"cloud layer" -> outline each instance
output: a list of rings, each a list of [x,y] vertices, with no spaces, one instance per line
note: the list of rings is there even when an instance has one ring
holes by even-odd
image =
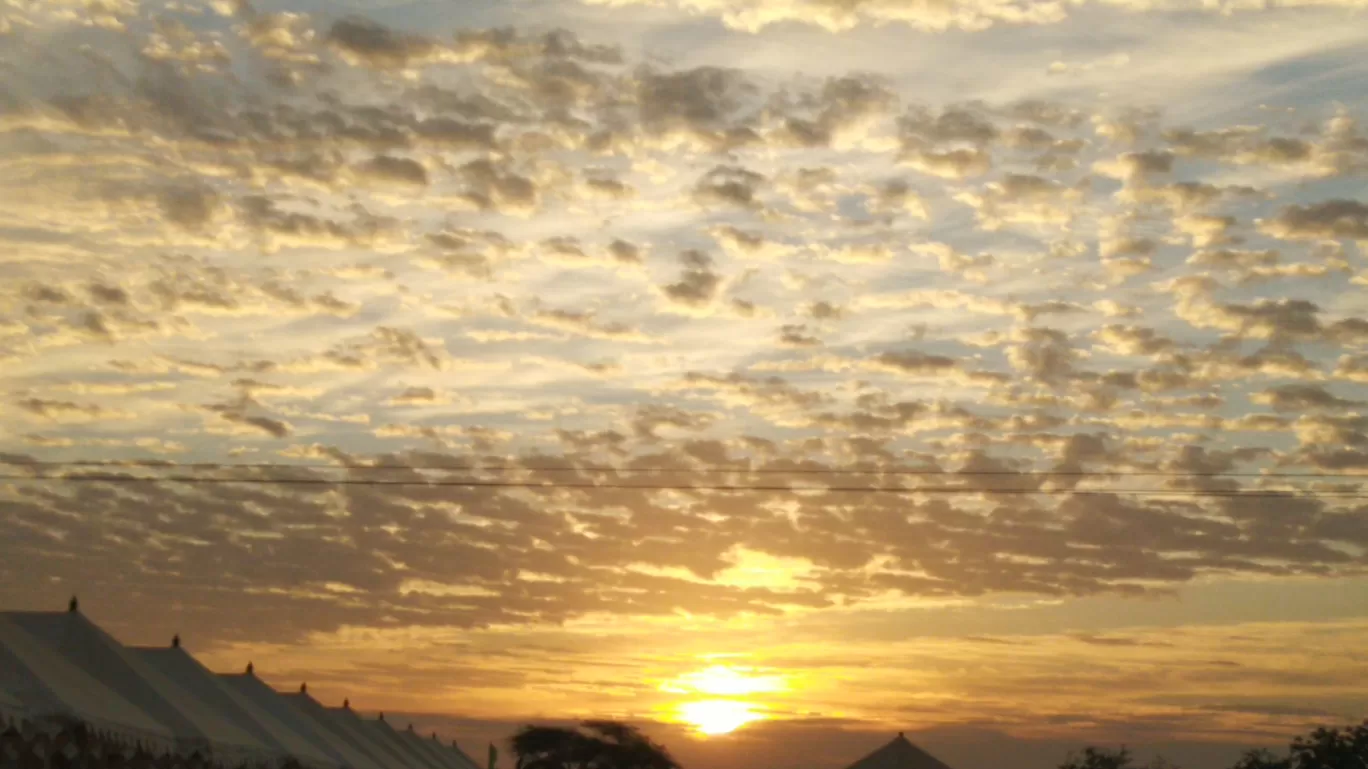
[[[772,704],[777,721],[973,725],[973,713],[1020,737],[1148,723],[1166,738],[1228,740],[1241,729],[1276,735],[1355,704],[1321,662],[1363,636],[1361,617],[1302,617],[1242,646],[1213,613],[1175,633],[1117,627],[1080,631],[1069,609],[1039,630],[967,630],[940,640],[845,630],[960,608],[1005,616],[1017,606],[1126,606],[1225,584],[1361,584],[1368,562],[1362,478],[1368,471],[1368,209],[1356,196],[1368,171],[1368,136],[1353,105],[1261,109],[1188,121],[1072,95],[924,103],[897,71],[812,77],[643,56],[586,32],[444,22],[426,29],[375,18],[258,10],[242,2],[199,7],[128,3],[4,10],[0,46],[15,75],[1,94],[0,329],[0,459],[0,601],[26,607],[96,590],[122,633],[164,631],[166,599],[225,666],[248,654],[287,675],[328,659],[321,677],[414,711],[439,709],[452,692],[418,683],[434,674],[462,680],[463,714],[524,716],[511,692],[529,686],[572,709],[590,693],[611,711],[662,718],[655,685],[744,633],[759,663],[803,680]],[[751,31],[798,19],[837,31],[897,20],[925,30],[1069,22],[1063,5],[870,3],[688,3],[687,9]],[[594,632],[661,645],[614,668],[611,649],[585,647]],[[529,663],[545,643],[563,643],[568,679]],[[999,663],[995,693],[959,671]],[[1081,666],[1092,683],[1063,686],[1040,686]],[[375,652],[407,648],[414,663],[396,670]],[[833,637],[856,663],[845,669],[821,649]],[[926,662],[917,670],[876,661],[910,655]],[[911,704],[895,692],[920,687],[929,699]],[[81,468],[70,460],[137,461]],[[1312,699],[1318,714],[1285,709]],[[858,703],[848,687],[878,690]]]

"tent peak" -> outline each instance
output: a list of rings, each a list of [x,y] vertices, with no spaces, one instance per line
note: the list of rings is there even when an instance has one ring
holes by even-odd
[[[342,704],[343,709],[350,709],[350,703],[349,698],[344,698],[343,706]]]
[[[301,683],[299,691],[301,692],[299,693],[307,693],[307,683]]]
[[[69,612],[77,612],[79,608],[79,602],[77,596],[73,595],[69,600],[68,609]]]
[[[174,634],[171,643],[171,647],[175,649],[179,649],[181,645],[181,640],[179,634]]]
[[[247,662],[246,671],[245,669],[246,674],[250,675],[254,674],[254,665],[250,660],[248,664]]]

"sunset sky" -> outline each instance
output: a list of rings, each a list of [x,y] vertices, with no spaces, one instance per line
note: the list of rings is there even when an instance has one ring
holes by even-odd
[[[250,660],[270,683],[409,717],[478,753],[524,722],[611,716],[645,724],[693,769],[838,769],[901,731],[958,769],[1046,769],[1084,743],[1124,743],[1195,769],[1221,769],[1244,748],[1368,716],[1368,105],[1368,3],[1363,0],[415,0],[0,0],[0,523],[0,609],[60,609],[75,592],[89,616],[127,643],[165,643],[175,631],[210,668],[237,672]],[[79,461],[194,464],[186,468],[69,465]]]

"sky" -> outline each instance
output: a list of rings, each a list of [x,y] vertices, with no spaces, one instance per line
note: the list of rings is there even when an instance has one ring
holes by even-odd
[[[1192,769],[1223,769],[1244,749],[1368,716],[1368,129],[1368,17],[1364,0],[511,0],[504,2],[349,0],[11,0],[0,7],[0,606],[60,610],[77,593],[87,614],[127,643],[165,643],[173,633],[214,670],[254,669],[272,684],[412,721],[481,752],[520,725],[609,716],[644,725],[692,769],[839,769],[901,731],[958,769],[1046,769],[1083,744],[1126,745]]]

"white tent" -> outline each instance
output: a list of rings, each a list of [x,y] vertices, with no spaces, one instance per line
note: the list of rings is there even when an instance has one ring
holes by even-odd
[[[484,769],[484,767],[467,754],[453,741],[450,746],[450,750],[454,753],[471,769]]]
[[[9,693],[4,688],[0,688],[0,730],[13,724],[20,723],[28,718],[28,708],[21,702],[17,696]],[[8,663],[0,657],[0,667]]]
[[[365,726],[376,735],[376,739],[384,744],[397,754],[405,757],[408,764],[416,769],[450,769],[434,757],[421,750],[418,746],[405,739],[387,724],[382,715],[379,719],[364,721]]]
[[[378,755],[346,725],[331,712],[315,700],[305,690],[297,693],[284,693],[280,695],[305,716],[309,718],[337,739],[345,743],[362,763],[357,769],[408,769],[407,767],[397,766]]]
[[[131,744],[139,744],[158,752],[170,749],[173,744],[173,735],[167,727],[106,686],[67,661],[50,645],[33,638],[10,619],[14,614],[0,613],[0,690],[4,691],[8,700],[19,704],[7,706],[14,715],[36,719],[77,721],[83,723],[100,735]]]
[[[399,735],[411,741],[421,749],[451,769],[482,769],[460,751],[449,749],[435,738],[423,738],[415,732],[411,723],[407,729]]]
[[[344,704],[343,708],[327,708],[329,714],[365,744],[371,753],[379,759],[383,765],[408,769],[426,769],[420,764],[415,764],[412,758],[386,743],[379,731],[374,729],[371,722],[365,721],[349,708],[349,704]]]
[[[277,759],[293,757],[306,766],[323,768],[335,766],[339,763],[313,742],[256,705],[250,700],[231,688],[177,645],[167,648],[129,648],[129,652],[145,664],[178,684],[202,702],[212,707],[216,713],[250,734],[273,751]]]
[[[428,756],[444,769],[470,769],[459,761],[458,757],[452,752],[442,750],[440,744],[434,740],[425,739],[416,733],[411,722],[405,730],[397,732],[397,736],[424,755]]]
[[[306,737],[314,744],[325,751],[327,756],[336,764],[347,769],[378,769],[372,760],[359,753],[332,731],[305,714],[289,700],[263,682],[250,671],[243,674],[215,674],[224,685],[249,701],[260,710],[267,713],[297,733]]]
[[[228,763],[270,761],[273,751],[171,679],[146,665],[75,610],[64,612],[12,612],[5,615],[11,622],[37,641],[158,721],[171,731],[178,747],[185,751],[200,750]]]

